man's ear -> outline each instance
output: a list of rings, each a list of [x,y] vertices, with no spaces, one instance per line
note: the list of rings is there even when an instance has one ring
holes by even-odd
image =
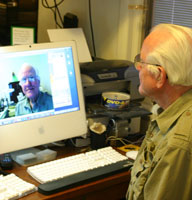
[[[157,88],[161,88],[163,86],[167,79],[167,75],[166,72],[163,67],[159,66],[158,68],[159,72],[159,75],[157,81],[157,85],[156,83]]]

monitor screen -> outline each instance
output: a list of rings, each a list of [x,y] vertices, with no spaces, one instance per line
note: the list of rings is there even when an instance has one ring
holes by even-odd
[[[44,43],[29,45],[20,45],[0,48],[0,78],[1,82],[0,87],[0,154],[20,150],[27,148],[75,137],[84,135],[87,130],[85,109],[84,106],[84,100],[80,76],[80,72],[75,43],[74,41],[66,41],[57,43]]]

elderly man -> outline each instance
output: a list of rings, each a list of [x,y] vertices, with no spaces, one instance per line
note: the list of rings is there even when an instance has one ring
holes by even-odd
[[[52,96],[47,93],[44,93],[39,90],[40,84],[40,79],[35,70],[32,66],[28,64],[24,64],[21,69],[20,74],[20,84],[22,88],[23,93],[25,94],[25,98],[18,102],[15,109],[15,114],[16,116],[28,114],[38,112],[49,110],[53,109],[53,105]]]
[[[144,96],[149,97],[159,105],[164,110],[156,118],[152,120],[147,131],[146,135],[131,172],[131,179],[127,194],[127,200],[192,200],[192,29],[171,24],[160,24],[153,28],[151,32],[144,41],[142,46],[140,55],[135,58],[135,66],[139,72],[140,83],[139,92]]]

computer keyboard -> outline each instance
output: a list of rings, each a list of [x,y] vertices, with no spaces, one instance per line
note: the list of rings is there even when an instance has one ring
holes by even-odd
[[[38,187],[38,191],[42,193],[47,195],[51,194],[76,186],[111,175],[115,173],[127,170],[131,167],[133,163],[125,156],[124,156],[111,147],[105,147],[105,148],[94,150],[88,152],[75,155],[56,160],[33,166],[27,168],[27,172],[35,179],[40,183],[41,183]]]
[[[14,174],[13,173],[5,176],[1,175],[0,176],[0,200],[15,200],[32,193],[36,191],[37,191],[37,187],[34,185],[25,181],[22,179],[18,177]]]

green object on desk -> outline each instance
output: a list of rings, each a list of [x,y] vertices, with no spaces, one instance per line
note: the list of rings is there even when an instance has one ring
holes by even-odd
[[[9,106],[9,111],[8,116],[10,117],[14,117],[15,115],[15,106]]]

